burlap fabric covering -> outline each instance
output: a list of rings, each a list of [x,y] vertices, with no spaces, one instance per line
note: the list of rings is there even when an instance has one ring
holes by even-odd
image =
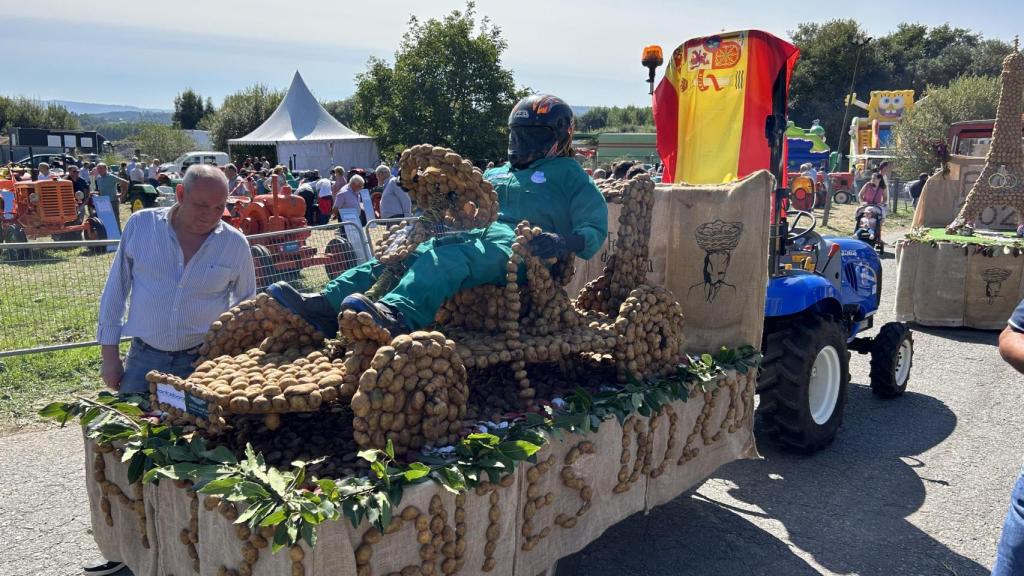
[[[272,554],[264,536],[232,521],[244,509],[241,505],[229,512],[223,502],[208,509],[205,495],[199,495],[195,509],[195,546],[201,576],[215,576],[221,568],[263,576],[295,574],[318,576],[386,575],[431,565],[436,573],[472,574],[536,576],[561,557],[579,551],[613,525],[632,515],[669,501],[706,479],[718,466],[739,458],[756,457],[752,432],[754,371],[744,375],[729,371],[707,394],[696,390],[687,402],[673,402],[653,417],[631,416],[622,424],[613,419],[605,421],[594,435],[556,434],[537,455],[537,463],[523,463],[500,485],[486,485],[456,496],[432,481],[407,487],[389,528],[381,532],[364,523],[354,529],[346,518],[320,526],[315,550],[302,544],[301,571],[296,570],[288,549]],[[136,574],[186,576],[193,573],[191,557],[180,533],[193,527],[190,493],[168,480],[145,488],[150,549],[142,548],[134,510],[118,511],[114,502],[114,526],[107,526],[99,502],[99,486],[90,473],[88,481],[94,535],[101,551],[110,558],[124,560]],[[103,463],[123,483],[126,467],[108,454]],[[95,444],[86,441],[87,458],[95,457]]]
[[[914,215],[912,227],[944,227],[956,217],[964,203],[968,193],[978,178],[985,164],[985,158],[953,155],[948,163],[949,172],[945,174],[935,174],[928,179],[920,197]],[[1015,210],[1006,206],[984,208],[977,222],[978,227],[997,230],[1014,230],[1016,226]]]
[[[995,247],[992,256],[987,256],[975,247],[965,247],[944,242],[934,245],[907,242],[897,245],[898,269],[896,311],[897,320],[916,322],[927,326],[968,327],[982,329],[1002,329],[1019,301],[1024,295],[1022,280],[1024,273],[1024,258],[1004,254],[1001,247]]]
[[[653,212],[648,283],[669,289],[681,303],[686,320],[685,351],[693,353],[701,353],[739,344],[759,345],[763,327],[762,320],[766,294],[770,199],[774,181],[769,172],[759,171],[738,182],[717,186],[658,186],[654,192],[655,204]],[[614,250],[618,225],[619,206],[609,206],[609,237],[604,249],[588,261],[576,260],[576,275],[567,290],[575,295],[584,284],[601,275],[608,252]]]
[[[102,501],[104,497],[100,484],[96,477],[96,457],[102,458],[103,475],[127,498],[138,501],[134,487],[127,482],[127,467],[114,452],[100,454],[93,440],[85,438],[86,484],[94,538],[102,556],[107,559],[121,561],[129,565],[136,576],[154,576],[160,573],[158,565],[158,548],[159,542],[156,528],[157,494],[155,486],[150,485],[143,487],[141,505],[145,507],[146,521],[146,539],[148,547],[143,545],[143,537],[139,525],[139,516],[133,508],[134,502],[126,506],[123,498],[110,494],[105,498],[109,503],[110,515],[108,524]]]

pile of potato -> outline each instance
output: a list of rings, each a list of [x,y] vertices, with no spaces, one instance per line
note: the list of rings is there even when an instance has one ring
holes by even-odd
[[[400,185],[409,192],[414,202],[425,210],[435,209],[442,211],[445,224],[461,230],[483,227],[496,220],[498,213],[497,194],[490,183],[483,179],[481,171],[451,149],[427,144],[421,144],[405,150],[399,159]]]
[[[681,306],[666,288],[643,285],[631,292],[620,308],[618,316],[611,326],[619,337],[613,354],[620,373],[620,381],[624,381],[627,373],[639,378],[666,375],[675,370],[681,353],[683,317]]]
[[[457,441],[465,417],[469,391],[466,370],[455,348],[455,343],[438,332],[417,331],[394,339],[390,345],[377,348],[368,368],[361,373],[357,390],[351,401],[355,442],[362,448],[384,448],[389,437],[393,442],[396,455],[403,455],[410,450],[447,445]]]
[[[130,498],[118,485],[106,477],[106,468],[103,454],[111,453],[120,460],[122,453],[109,444],[97,444],[93,467],[93,479],[100,486],[101,492],[100,508],[104,516],[105,523],[109,526],[113,526],[113,517],[111,511],[111,500],[116,499],[120,504],[134,511],[137,516],[142,546],[148,549],[150,546],[147,531],[147,525],[145,507],[143,496],[143,485],[140,481],[132,484],[134,498]]]
[[[285,352],[291,355],[308,354],[323,344],[324,336],[302,318],[292,313],[264,292],[252,299],[242,302],[223,314],[211,326],[200,349],[200,361],[227,355],[233,356],[254,348],[266,352]]]
[[[650,264],[649,259],[649,244],[655,184],[647,174],[640,174],[629,180],[600,180],[596,183],[608,202],[622,205],[616,234],[614,251],[609,257],[603,275],[588,283],[577,298],[577,305],[581,310],[598,312],[608,315],[616,314],[620,305],[629,295],[633,289],[645,283]]]

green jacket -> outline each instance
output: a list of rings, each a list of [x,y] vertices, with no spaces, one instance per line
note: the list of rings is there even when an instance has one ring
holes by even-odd
[[[593,181],[573,158],[564,157],[538,160],[523,170],[514,170],[509,163],[487,171],[484,176],[494,187],[497,192],[500,209],[498,220],[513,227],[521,221],[526,220],[545,231],[565,236],[575,233],[584,238],[585,246],[578,256],[587,260],[598,252],[604,243],[608,232],[608,209],[605,200]]]

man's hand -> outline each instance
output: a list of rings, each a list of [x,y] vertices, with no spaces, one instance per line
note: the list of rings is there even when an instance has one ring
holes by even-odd
[[[553,233],[543,233],[531,239],[529,246],[531,253],[538,258],[545,259],[554,257],[559,258],[564,256],[570,252],[576,252],[582,249],[584,245],[584,241],[582,237],[574,234],[568,237]]]
[[[114,391],[119,391],[124,372],[123,360],[121,359],[118,345],[104,345],[102,348],[102,353],[101,376],[107,387]]]

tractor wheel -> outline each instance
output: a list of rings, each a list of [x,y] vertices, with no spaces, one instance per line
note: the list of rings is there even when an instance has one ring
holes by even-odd
[[[844,205],[850,203],[851,199],[851,194],[847,191],[841,190],[833,193],[833,200],[835,204],[839,204]]]
[[[135,196],[131,201],[130,208],[132,213],[138,212],[146,207],[141,196]]]
[[[356,262],[355,252],[347,239],[339,237],[328,241],[325,249],[325,253],[328,257],[328,261],[325,265],[325,270],[329,280],[333,279],[340,275],[352,265]]]
[[[22,227],[18,224],[12,224],[6,228],[5,238],[3,239],[5,243],[23,243],[28,241],[27,236]],[[13,261],[24,261],[29,259],[31,255],[31,251],[26,249],[7,249],[7,258]]]
[[[870,385],[874,394],[884,398],[890,398],[902,395],[908,386],[913,356],[913,334],[903,323],[891,322],[882,326],[878,335],[873,339],[870,349],[871,358],[870,365]]]
[[[273,263],[272,257],[268,249],[262,245],[255,244],[251,246],[251,251],[254,266],[257,285],[257,289],[261,291],[276,280],[277,273]]]
[[[806,315],[771,325],[766,328],[759,388],[763,389],[759,411],[779,441],[789,448],[808,453],[822,449],[833,441],[842,422],[849,378],[849,356],[846,345],[846,336],[839,323],[819,316]]]
[[[90,227],[85,230],[84,235],[85,240],[104,240],[108,238],[106,229],[98,217],[92,217],[88,219]],[[97,255],[107,253],[107,246],[95,246],[89,248],[90,253]]]

